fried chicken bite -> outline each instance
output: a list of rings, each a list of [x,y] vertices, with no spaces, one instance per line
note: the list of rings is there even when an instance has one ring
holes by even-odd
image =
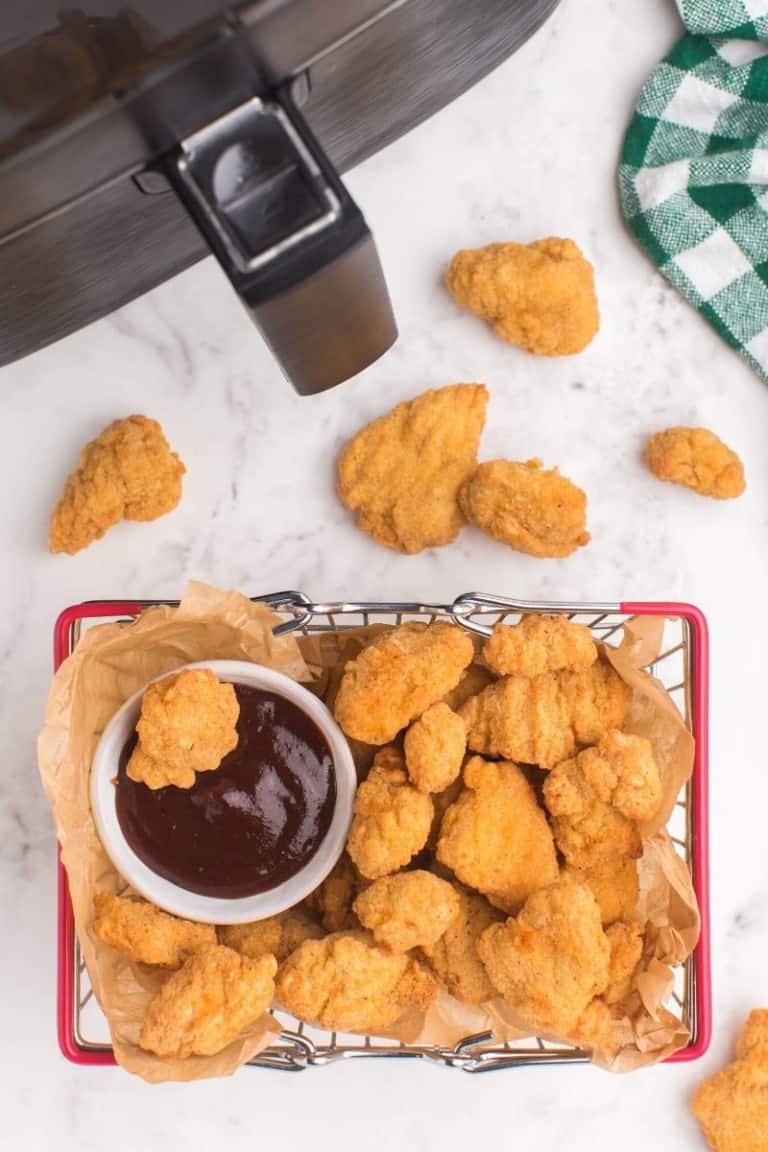
[[[466,730],[463,720],[444,703],[440,702],[431,706],[407,730],[404,743],[405,760],[411,782],[421,791],[429,793],[440,793],[448,787],[459,777],[466,749]]]
[[[586,670],[597,660],[597,649],[589,628],[561,616],[553,617],[531,614],[526,616],[514,627],[498,622],[483,649],[483,658],[490,669],[500,676],[511,675],[531,677],[568,668]]]
[[[494,675],[480,663],[473,663],[468,666],[457,686],[446,694],[442,701],[455,712],[458,712],[462,706],[471,698],[477,695],[490,684],[494,682]]]
[[[543,785],[544,800],[551,817],[556,842],[570,866],[590,871],[612,857],[638,858],[643,848],[637,822],[650,820],[657,813],[661,800],[661,783],[650,742],[639,736],[627,735],[614,730],[607,733],[596,747],[587,748],[575,758],[561,762],[552,769]]]
[[[592,892],[599,905],[604,927],[620,920],[629,920],[633,916],[639,896],[639,881],[637,861],[630,857],[615,856],[601,861],[588,871],[569,867],[563,873],[579,883],[586,884]]]
[[[539,459],[533,459],[523,463],[499,459],[479,464],[458,493],[461,507],[468,520],[489,535],[515,550],[540,558],[560,558],[568,556],[589,542],[590,536],[586,528],[587,499],[585,493],[556,469],[545,469]]]
[[[354,911],[362,925],[371,932],[377,945],[386,951],[400,953],[416,948],[433,945],[449,927],[459,911],[459,898],[452,885],[427,871],[417,870],[377,879],[355,899]]]
[[[222,926],[217,929],[219,942],[244,956],[255,959],[265,955],[274,955],[279,964],[286,959],[304,940],[322,938],[324,931],[308,917],[296,910],[291,910],[260,921]]]
[[[570,707],[556,674],[550,673],[532,678],[506,677],[493,683],[478,695],[470,699],[460,708],[459,713],[466,726],[468,748],[475,752],[548,768],[572,753],[575,747]]]
[[[429,624],[408,622],[379,635],[353,660],[347,663],[334,706],[335,717],[347,735],[370,744],[383,745],[394,739],[399,732],[457,685],[474,655],[472,640],[468,634],[456,626],[440,622]]]
[[[279,969],[277,980],[277,997],[283,1008],[301,1020],[332,1031],[371,1033],[390,1028],[410,1007],[425,1011],[437,995],[438,987],[434,979],[423,966],[406,954],[388,953],[378,947],[367,932],[334,933],[318,941],[307,941],[298,948]]]
[[[368,777],[358,787],[355,799],[353,817],[347,844],[348,855],[364,878],[375,880],[405,867],[425,845],[429,836],[434,812],[432,800],[409,783],[402,756],[395,748],[383,748],[377,755]]]
[[[751,1013],[745,1025],[737,1051],[737,1059],[719,1072],[699,1084],[691,1101],[692,1112],[701,1126],[710,1148],[715,1152],[765,1152],[768,1139],[768,1043],[749,1044],[748,1040],[757,1032],[765,1036],[768,1026],[768,1009],[757,1009]]]
[[[223,1049],[268,1010],[274,996],[274,977],[278,965],[273,955],[265,955],[253,960],[229,948],[215,944],[190,957],[179,970],[169,977],[148,1007],[138,1040],[141,1047],[163,1058],[185,1058],[191,1055],[214,1055]]]
[[[596,744],[609,730],[622,728],[627,716],[632,697],[632,690],[602,655],[594,664],[582,671],[567,669],[558,674],[558,681],[566,700],[576,744],[583,745]]]
[[[462,384],[428,391],[366,426],[351,439],[342,452],[338,464],[338,490],[343,504],[357,515],[357,525],[382,544],[409,555],[452,542],[466,523],[458,504],[458,490],[474,468],[488,400],[488,390],[480,384]]]
[[[655,434],[649,440],[646,449],[646,462],[650,471],[659,479],[688,487],[699,494],[721,500],[736,498],[744,492],[746,487],[743,465],[738,455],[709,430],[703,428],[673,427]]]
[[[525,245],[514,243],[495,243],[479,249],[459,251],[453,258],[446,274],[447,289],[460,306],[489,321],[501,339],[539,356],[573,355],[583,350],[598,332],[600,321],[592,267],[573,240],[551,237]]]
[[[52,515],[49,534],[50,552],[74,554],[105,535],[106,531],[122,519],[145,521],[153,520],[173,510],[179,502],[185,467],[177,455],[172,452],[159,423],[142,415],[135,415],[112,423],[82,450],[76,471],[70,475]]]
[[[459,909],[457,915],[439,939],[431,945],[422,945],[422,950],[436,974],[452,996],[465,1003],[480,1004],[494,997],[496,992],[480,959],[476,946],[478,940],[487,927],[503,919],[503,914],[477,893],[462,887],[455,889],[459,900]]]
[[[516,763],[492,763],[474,756],[463,769],[465,789],[444,816],[437,848],[437,859],[453,871],[460,881],[484,893],[493,904],[509,912],[516,910],[531,893],[557,879],[558,867],[553,838],[545,814],[538,804],[532,788]]]
[[[607,1019],[606,1007],[596,1005],[595,1000],[607,987],[610,974],[610,944],[602,928],[599,909],[589,888],[561,878],[549,887],[541,888],[530,896],[517,917],[489,927],[480,937],[477,948],[492,983],[535,1034],[553,1035],[587,1046],[604,1048]]]
[[[317,917],[327,932],[336,932],[348,927],[356,927],[357,923],[352,910],[353,900],[363,881],[359,872],[345,851],[339,859],[330,873],[318,888],[313,891],[304,903],[311,913]],[[394,761],[394,767],[402,767],[402,761]]]
[[[96,914],[92,929],[98,939],[120,952],[133,962],[176,969],[190,956],[217,941],[214,926],[184,920],[164,912],[143,899],[116,895],[103,890],[95,895]]]
[[[239,706],[233,685],[220,682],[210,669],[186,669],[149,686],[143,695],[140,716],[136,727],[138,742],[126,768],[128,777],[154,790],[171,785],[184,788],[193,787],[197,772],[217,770],[226,754],[235,748],[238,741],[237,726]]]
[[[631,991],[635,974],[642,958],[644,941],[643,925],[635,921],[625,921],[619,920],[604,930],[610,944],[610,967],[608,984],[603,994],[603,998],[608,1005],[614,1005],[624,1001]]]

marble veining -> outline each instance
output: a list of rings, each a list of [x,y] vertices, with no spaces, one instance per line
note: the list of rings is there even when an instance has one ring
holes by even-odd
[[[684,1106],[694,1081],[726,1056],[748,1007],[768,1003],[765,832],[763,601],[768,560],[768,390],[656,273],[622,227],[613,177],[621,136],[640,86],[679,30],[672,0],[565,0],[557,15],[513,60],[436,118],[349,175],[349,184],[375,231],[402,333],[393,352],[354,381],[328,395],[302,400],[291,392],[213,261],[208,260],[99,323],[0,374],[0,734],[0,905],[4,1040],[1,1149],[132,1152],[136,1149],[277,1146],[437,1150],[470,1146],[641,1152],[652,1146],[693,1152],[704,1146]],[[317,598],[449,598],[472,588],[542,599],[685,598],[701,605],[712,628],[712,895],[716,1028],[712,1051],[700,1066],[669,1066],[619,1080],[589,1068],[528,1070],[479,1078],[396,1062],[345,1066],[293,1076],[244,1071],[232,1081],[152,1090],[119,1072],[75,1069],[57,1054],[54,1017],[55,847],[48,811],[36,776],[34,744],[50,676],[52,620],[65,604],[94,597],[177,595],[191,576],[257,593],[298,586]],[[424,388],[460,380],[484,380],[493,392],[482,455],[541,456],[588,489],[593,543],[568,561],[543,562],[516,555],[469,529],[449,548],[412,558],[392,554],[357,531],[333,494],[333,458],[346,437],[364,421]],[[574,236],[595,262],[603,319],[601,335],[580,358],[538,362],[498,342],[480,321],[459,313],[440,285],[441,270],[454,249],[506,238],[530,239],[552,233]],[[46,518],[82,443],[109,421],[135,410],[156,416],[188,466],[183,504],[172,516],[150,525],[122,525],[74,559],[46,554]],[[639,463],[644,437],[666,423],[709,424],[742,452],[750,486],[744,499],[722,507],[652,480]]]

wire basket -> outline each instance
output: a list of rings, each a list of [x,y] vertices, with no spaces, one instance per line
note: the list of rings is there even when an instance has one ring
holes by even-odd
[[[690,868],[701,914],[701,937],[693,954],[675,970],[670,1008],[679,1012],[692,1037],[687,1047],[670,1058],[673,1062],[697,1060],[708,1048],[711,1030],[707,799],[707,712],[708,658],[706,621],[698,609],[686,604],[664,603],[582,604],[526,602],[484,594],[464,594],[449,605],[406,603],[313,603],[304,593],[286,592],[256,597],[283,619],[275,632],[307,636],[381,623],[395,625],[408,620],[448,620],[476,634],[487,635],[498,620],[514,624],[524,613],[541,612],[562,614],[589,627],[597,641],[619,644],[624,624],[640,615],[664,618],[662,652],[647,670],[663,684],[695,738],[694,775],[681,792],[668,826],[675,848]],[[453,1047],[407,1045],[395,1040],[323,1031],[278,1011],[280,1037],[250,1063],[254,1066],[296,1071],[345,1059],[388,1057],[425,1060],[470,1072],[544,1064],[586,1063],[585,1053],[571,1047],[533,1039],[499,1043],[489,1034],[469,1035]],[[89,1065],[115,1064],[106,1021],[95,999],[77,939],[64,868],[58,864],[58,1028],[61,1051],[73,1063]],[[110,621],[129,622],[145,609],[166,601],[96,601],[70,607],[61,614],[54,629],[54,667],[70,655],[82,634],[95,624]]]

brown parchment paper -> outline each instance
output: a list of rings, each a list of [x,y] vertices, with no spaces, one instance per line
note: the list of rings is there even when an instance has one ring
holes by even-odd
[[[121,1065],[151,1082],[229,1075],[271,1042],[279,1030],[270,1016],[262,1018],[217,1056],[164,1061],[140,1049],[136,1043],[146,1007],[169,974],[131,963],[91,935],[94,893],[100,889],[120,890],[126,887],[108,859],[97,836],[89,805],[89,768],[101,731],[123,702],[151,680],[187,663],[207,659],[240,659],[266,665],[305,682],[312,677],[293,636],[273,637],[272,628],[280,620],[263,605],[256,605],[237,592],[222,591],[197,583],[190,583],[178,608],[158,607],[147,610],[134,623],[98,625],[88,631],[55,676],[38,745],[40,774],[52,808],[79,936],[94,992],[109,1024],[116,1058]]]
[[[270,633],[276,617],[239,594],[191,583],[178,609],[154,608],[129,625],[105,625],[91,629],[55,678],[39,748],[41,773],[52,807],[70,884],[77,927],[95,993],[109,1021],[116,1057],[122,1065],[150,1081],[185,1080],[229,1074],[272,1042],[278,1029],[270,1016],[258,1022],[218,1056],[165,1062],[136,1047],[144,1009],[166,975],[127,962],[89,934],[94,890],[122,885],[98,842],[88,806],[88,775],[92,754],[103,727],[124,700],[153,678],[194,659],[237,658],[267,664],[301,680],[332,706],[345,665],[386,625],[276,639]],[[663,827],[693,766],[693,740],[664,688],[641,669],[660,653],[664,621],[660,618],[640,618],[625,628],[620,648],[605,647],[606,656],[633,691],[627,730],[647,737],[653,745],[663,784],[662,815],[643,829],[645,850],[639,863],[640,893],[636,915],[648,924],[642,970],[630,999],[620,1007],[613,1031],[618,1052],[609,1060],[595,1056],[595,1062],[614,1071],[627,1071],[658,1062],[687,1044],[690,1033],[664,1003],[672,987],[672,965],[681,963],[696,946],[700,921],[690,875]],[[525,1025],[500,997],[480,1006],[463,1005],[444,990],[427,1013],[408,1012],[387,1035],[409,1044],[452,1046],[467,1036],[490,1032],[499,1041],[528,1037]],[[350,742],[360,778],[367,773],[376,749],[356,741]],[[472,664],[467,686],[478,692],[488,671]]]

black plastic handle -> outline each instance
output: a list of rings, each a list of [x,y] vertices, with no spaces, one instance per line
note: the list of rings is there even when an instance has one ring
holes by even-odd
[[[397,331],[376,247],[365,220],[287,92],[281,92],[270,101],[255,97],[183,141],[168,163],[169,178],[297,391],[303,395],[323,391],[356,374],[386,351],[396,339]]]

